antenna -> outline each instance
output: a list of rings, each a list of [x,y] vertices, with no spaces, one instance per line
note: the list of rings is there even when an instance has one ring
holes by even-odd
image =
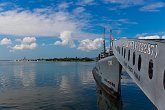
[[[112,49],[112,44],[111,46],[113,38],[112,37],[112,29],[110,29],[110,52]]]
[[[104,46],[104,55],[106,53],[105,40],[105,27],[104,29],[104,36],[103,34],[104,38],[103,42]]]

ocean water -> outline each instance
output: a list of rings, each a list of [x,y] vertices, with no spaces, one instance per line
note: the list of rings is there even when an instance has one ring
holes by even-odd
[[[122,101],[114,101],[102,93],[99,92],[91,71],[95,65],[95,62],[2,62],[1,60],[0,65],[0,110],[156,110],[152,103],[148,99],[125,72],[122,78]]]

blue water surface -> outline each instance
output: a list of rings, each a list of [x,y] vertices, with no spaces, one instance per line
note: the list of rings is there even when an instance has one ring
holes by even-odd
[[[11,61],[7,62],[1,61],[0,64],[0,110],[94,110],[105,109],[105,107],[99,107],[102,106],[106,106],[103,104],[98,104],[98,101],[102,95],[98,97],[96,89],[96,85],[92,74],[92,70],[95,65],[95,62],[13,62]],[[130,78],[127,74],[124,74],[122,80],[122,105],[120,105],[123,110],[156,110],[152,103],[148,99],[143,93]],[[108,97],[104,97],[102,101],[109,101]],[[109,102],[111,103],[106,103],[109,107],[113,102]]]

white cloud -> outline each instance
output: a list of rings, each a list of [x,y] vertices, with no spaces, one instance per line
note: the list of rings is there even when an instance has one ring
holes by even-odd
[[[14,41],[19,42],[21,43],[19,44],[14,45],[16,46],[10,47],[12,50],[9,51],[14,52],[16,50],[21,50],[34,49],[38,46],[36,42],[36,38],[34,37],[25,37],[22,39],[17,39]]]
[[[161,2],[155,2],[157,3],[152,3],[148,5],[144,6],[141,8],[140,7],[140,11],[149,12],[155,12],[159,11],[159,8],[165,7],[165,3]]]
[[[92,16],[89,13],[85,12],[85,8],[81,6],[76,8],[70,12],[66,10],[69,6],[70,5],[72,5],[72,2],[66,3],[68,2],[62,2],[56,5],[55,12],[53,8],[52,10],[51,7],[45,8],[37,8],[32,11],[23,9],[19,9],[11,10],[0,12],[0,34],[8,35],[12,35],[17,36],[24,37],[26,38],[20,38],[15,40],[16,44],[15,45],[11,47],[11,49],[16,50],[31,49],[31,43],[35,43],[36,39],[31,37],[33,36],[37,36],[38,37],[43,36],[47,36],[56,37],[60,36],[61,41],[58,41],[51,45],[63,45],[70,46],[71,48],[75,47],[75,44],[73,39],[77,39],[79,40],[81,39],[92,38],[97,35],[94,34],[82,32],[82,30],[85,30],[90,23],[90,19],[88,18]],[[94,3],[94,0],[86,0],[82,1],[78,1],[84,4],[90,4]],[[79,16],[75,15],[78,14]]]
[[[32,43],[36,42],[36,38],[34,37],[25,37],[22,39],[18,39],[14,40],[17,42],[26,43]]]
[[[73,12],[76,16],[77,15],[82,13],[86,10],[85,9],[84,7],[78,7],[74,9]]]
[[[126,8],[131,6],[135,6],[144,4],[144,0],[104,0],[105,3],[118,4],[121,6],[117,8]]]
[[[89,5],[94,5],[98,4],[94,1],[96,0],[79,0],[77,4],[78,5],[84,6]]]
[[[12,44],[12,41],[11,40],[7,38],[2,38],[4,39],[0,40],[0,45],[7,45]]]
[[[103,0],[104,2],[105,3],[116,4],[115,6],[108,8],[112,11],[120,9],[122,9],[134,6],[143,6],[138,10],[142,11],[147,12],[155,12],[159,11],[159,8],[165,7],[165,3],[161,2],[156,2],[141,0]]]
[[[161,39],[165,39],[165,35],[161,37],[163,38]]]
[[[154,36],[146,36],[138,37],[138,39],[160,39],[161,37],[157,35],[152,35]]]
[[[32,43],[36,42],[36,38],[34,37],[27,37],[23,38],[22,42],[25,43]]]
[[[103,43],[103,39],[101,38],[97,38],[93,40],[87,39],[81,41],[78,48],[79,50],[88,51],[95,50],[99,49],[102,45]]]
[[[12,35],[25,36],[56,36],[60,34],[62,32],[66,30],[71,31],[78,31],[81,27],[82,21],[81,23],[77,23],[77,21],[72,15],[67,12],[54,12],[49,10],[49,13],[47,13],[49,9],[45,9],[45,13],[43,9],[41,10],[43,11],[37,11],[31,12],[26,10],[22,11],[18,10],[13,10],[2,12],[0,12],[0,34]]]
[[[58,4],[58,9],[60,10],[64,10],[68,8],[69,7],[69,3],[65,2],[61,2],[63,3]]]
[[[116,20],[112,20],[118,22],[125,24],[139,24],[137,22],[133,22],[128,20],[129,19],[120,19]]]
[[[18,44],[11,48],[14,50],[22,50],[29,49],[33,49],[37,47],[37,44],[36,43],[33,43],[29,44]]]
[[[65,31],[61,33],[59,39],[60,37],[61,41],[57,41],[53,44],[56,45],[61,45],[65,46],[68,45],[72,48],[76,47],[75,46],[74,42],[72,38],[72,32],[70,31]]]

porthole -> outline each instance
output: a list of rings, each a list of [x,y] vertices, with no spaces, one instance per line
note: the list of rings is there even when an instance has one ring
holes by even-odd
[[[138,68],[139,72],[141,68],[141,64],[142,58],[141,60],[141,55],[139,55],[138,62]]]
[[[135,52],[133,52],[133,65],[135,65]]]
[[[102,90],[99,90],[99,93],[102,94]]]
[[[152,79],[153,75],[153,61],[152,58],[149,62],[148,73],[150,79]]]
[[[163,82],[164,90],[165,88],[165,70],[164,73]]]
[[[122,46],[121,54],[123,57],[123,48]]]
[[[121,47],[117,46],[117,51],[120,55],[120,48]]]
[[[130,59],[130,50],[128,50],[128,62]]]
[[[118,47],[119,55],[120,53],[120,47]]]
[[[124,59],[126,55],[126,48],[124,48]]]

